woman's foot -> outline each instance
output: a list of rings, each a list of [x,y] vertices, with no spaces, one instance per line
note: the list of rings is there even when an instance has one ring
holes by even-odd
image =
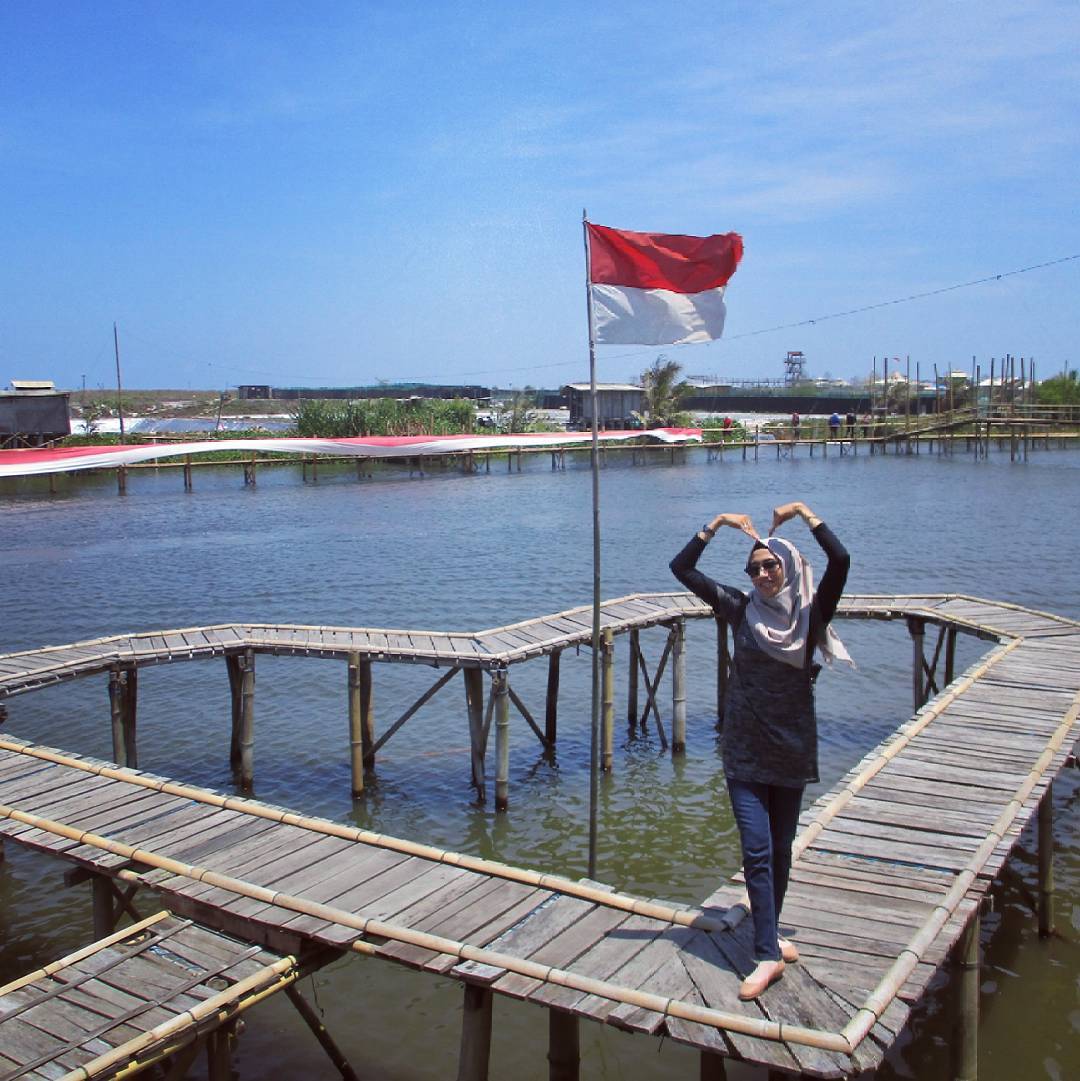
[[[757,998],[773,983],[782,977],[785,966],[783,960],[777,961],[763,961],[758,963],[753,971],[741,984],[738,997],[743,1001],[750,1001]]]
[[[783,961],[788,964],[794,963],[799,960],[799,951],[795,944],[788,940],[783,938],[779,938],[778,943]]]

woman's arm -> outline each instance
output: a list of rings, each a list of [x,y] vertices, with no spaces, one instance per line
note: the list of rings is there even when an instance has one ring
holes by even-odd
[[[804,520],[827,557],[827,566],[816,593],[816,600],[823,626],[828,624],[833,617],[845,585],[850,566],[850,557],[846,549],[827,525],[804,503],[796,501],[775,508],[770,534],[785,522],[797,516]]]
[[[670,563],[670,568],[679,582],[712,607],[718,614],[730,620],[735,618],[745,598],[739,590],[720,584],[697,569],[696,564],[706,546],[720,527],[727,526],[739,529],[758,540],[757,534],[748,516],[734,514],[721,514],[710,520],[690,540]]]

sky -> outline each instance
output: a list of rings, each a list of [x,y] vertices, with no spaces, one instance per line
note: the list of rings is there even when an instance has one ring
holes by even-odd
[[[224,390],[245,382],[305,387],[415,381],[549,387],[588,378],[582,219],[638,231],[742,234],[746,256],[728,288],[725,338],[682,347],[597,347],[600,381],[632,380],[662,353],[690,375],[778,379],[786,350],[803,350],[811,375],[863,378],[887,356],[941,371],[1008,354],[1035,358],[1040,379],[1077,362],[1080,231],[1080,5],[1071,2],[747,3],[569,3],[253,2],[205,3],[3,0],[0,16],[0,380],[45,378],[69,388],[115,385],[113,324],[117,324],[125,386]],[[848,316],[828,316],[990,277],[992,281]]]

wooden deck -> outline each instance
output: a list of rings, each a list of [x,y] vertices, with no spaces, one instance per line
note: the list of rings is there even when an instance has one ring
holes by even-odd
[[[213,1081],[226,1081],[229,1075],[219,1067],[227,1060],[228,1030],[242,1012],[271,993],[289,986],[302,972],[294,957],[282,958],[263,949],[216,933],[163,911],[0,988],[0,1076],[7,1081],[23,1077],[84,1079],[110,1077],[133,1061],[144,1067],[175,1054],[188,1063],[200,1044],[208,1043]]]
[[[906,619],[914,644],[915,716],[872,752],[804,815],[784,917],[805,959],[754,1004],[737,1001],[738,982],[752,966],[748,926],[737,883],[713,894],[696,909],[619,894],[600,886],[451,853],[37,746],[10,737],[0,740],[0,837],[56,855],[201,922],[295,956],[316,946],[350,950],[456,978],[476,988],[642,1033],[664,1034],[707,1051],[814,1077],[850,1076],[877,1065],[930,979],[962,935],[971,933],[983,895],[1032,816],[1048,808],[1047,789],[1080,738],[1080,623],[1010,605],[951,595],[847,598],[843,618]],[[591,638],[582,608],[477,634],[251,626],[203,628],[110,639],[0,657],[3,685],[9,694],[123,664],[146,664],[245,649],[342,657],[363,650],[387,660],[496,669]],[[627,629],[712,614],[687,594],[649,594],[606,603],[605,627]],[[950,636],[961,630],[992,642],[989,653],[963,676],[938,677],[939,654],[949,666]],[[927,626],[941,628],[932,662],[923,650]]]

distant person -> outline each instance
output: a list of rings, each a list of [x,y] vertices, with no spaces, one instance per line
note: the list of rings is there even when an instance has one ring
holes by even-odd
[[[838,413],[834,411],[828,420],[831,439],[835,439],[838,437],[841,421]]]
[[[791,418],[791,422],[792,436],[793,440],[798,440],[799,436],[801,420],[800,414],[797,412],[793,412]]]
[[[865,438],[869,437],[871,429],[872,419],[870,413],[864,413],[861,419],[862,431],[863,437]]]
[[[731,416],[725,416],[723,419],[723,428],[725,432],[729,432],[733,426],[733,422]]]
[[[854,411],[849,411],[846,416],[846,424],[847,434],[849,438],[854,439],[856,434],[856,423],[857,419]]]
[[[754,969],[741,984],[738,998],[751,1001],[782,976],[785,964],[799,960],[795,944],[779,937],[779,920],[788,880],[804,785],[818,781],[817,740],[813,685],[819,667],[814,652],[830,663],[835,657],[851,662],[846,650],[830,626],[850,569],[848,553],[826,524],[801,501],[775,507],[769,538],[761,540],[748,515],[720,513],[692,537],[670,564],[675,577],[732,626],[734,638],[730,675],[725,699],[722,744],[723,769],[741,841],[743,866],[754,930]],[[695,568],[706,546],[722,525],[740,530],[754,540],[744,568],[752,583],[750,594],[718,582]],[[809,563],[791,542],[771,536],[780,525],[801,516],[827,557],[827,568],[816,592]]]

